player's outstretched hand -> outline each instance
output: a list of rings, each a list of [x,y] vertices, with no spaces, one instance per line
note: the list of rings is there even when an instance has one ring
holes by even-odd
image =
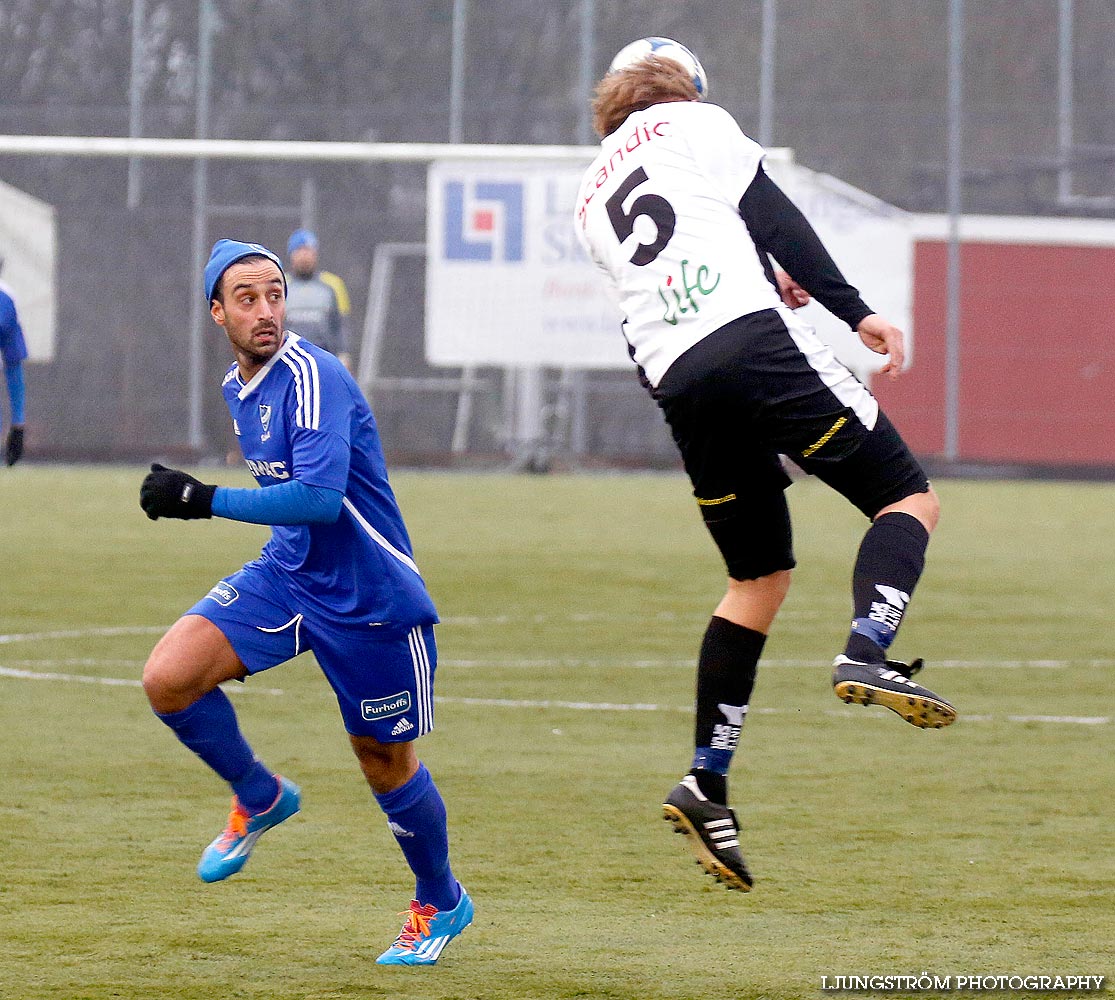
[[[158,463],[153,463],[141,486],[140,493],[140,505],[150,519],[157,520],[160,516],[181,519],[212,518],[212,502],[217,486],[204,484],[186,472],[167,468]]]
[[[6,462],[8,466],[12,466],[22,457],[24,450],[24,427],[13,425],[10,429],[6,440],[5,449]]]
[[[861,321],[857,327],[857,331],[863,343],[875,353],[887,355],[887,363],[879,370],[879,374],[889,374],[892,379],[897,378],[901,373],[904,360],[904,346],[905,336],[902,331],[878,314],[870,314]]]

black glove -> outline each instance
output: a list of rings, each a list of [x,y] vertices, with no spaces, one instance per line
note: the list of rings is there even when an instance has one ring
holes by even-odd
[[[161,516],[180,519],[212,518],[212,502],[217,486],[203,483],[183,471],[170,469],[154,462],[149,473],[145,478],[140,488],[140,505],[150,519],[155,520]]]
[[[8,466],[12,466],[22,457],[24,449],[24,428],[21,426],[12,426],[9,431],[6,442],[6,461]]]

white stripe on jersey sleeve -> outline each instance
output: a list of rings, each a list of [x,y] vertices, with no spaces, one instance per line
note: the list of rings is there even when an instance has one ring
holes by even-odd
[[[299,365],[284,355],[283,362],[291,371],[295,385],[297,405],[296,404],[295,418],[296,426],[305,427],[304,415],[305,407],[302,372]]]
[[[283,360],[294,376],[298,405],[296,416],[297,426],[315,430],[320,428],[320,376],[316,359],[302,348],[294,348],[284,356]]]
[[[321,394],[320,387],[320,374],[316,358],[302,347],[297,345],[291,348],[290,357],[298,358],[306,375],[307,393],[307,426],[311,429],[320,429]]]
[[[311,387],[308,373],[302,360],[292,355],[284,357],[284,362],[293,374],[296,390],[297,401],[296,422],[299,427],[308,428],[310,424],[309,417]]]

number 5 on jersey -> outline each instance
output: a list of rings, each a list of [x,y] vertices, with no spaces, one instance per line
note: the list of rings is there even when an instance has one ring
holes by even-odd
[[[629,261],[637,266],[644,266],[656,259],[674,234],[677,216],[668,200],[660,195],[649,193],[640,194],[632,203],[629,210],[624,211],[623,202],[632,191],[649,180],[645,168],[639,167],[624,180],[616,191],[606,202],[607,214],[618,239],[621,243],[633,234],[637,218],[646,216],[654,223],[656,230],[652,243],[639,243]]]

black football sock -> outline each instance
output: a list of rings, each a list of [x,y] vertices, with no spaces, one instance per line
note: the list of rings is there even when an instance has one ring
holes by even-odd
[[[727,802],[727,776],[754,685],[758,663],[766,638],[764,634],[713,615],[706,631],[698,660],[694,758],[691,770],[703,794],[714,802]]]
[[[865,535],[860,547],[853,572],[853,621],[844,654],[851,659],[868,663],[882,663],[901,623],[905,611],[924,568],[929,532],[917,518],[904,512],[894,511],[877,518]]]

